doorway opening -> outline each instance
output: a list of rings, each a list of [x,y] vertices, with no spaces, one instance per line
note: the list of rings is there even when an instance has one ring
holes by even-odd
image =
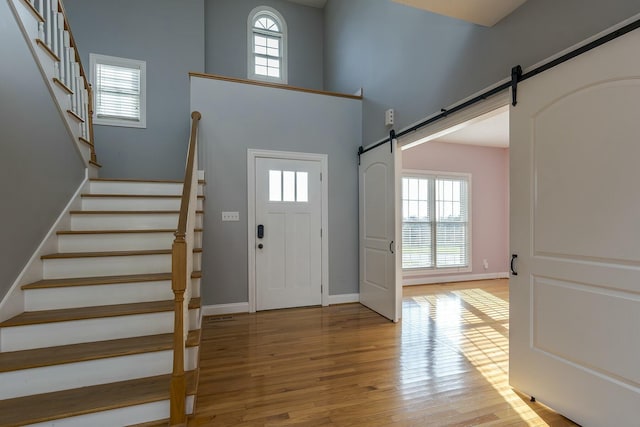
[[[509,278],[509,106],[504,105],[489,111],[479,111],[474,118],[461,117],[445,129],[426,130],[421,137],[408,142],[400,141],[402,156],[400,211],[402,246],[402,286],[473,280]]]

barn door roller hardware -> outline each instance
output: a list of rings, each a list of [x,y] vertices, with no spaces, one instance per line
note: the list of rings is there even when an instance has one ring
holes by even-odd
[[[358,165],[362,164],[361,163],[360,161],[362,154],[363,154],[376,148],[388,142],[390,143],[390,150],[392,154],[393,152],[393,142],[396,138],[396,134],[394,130],[392,129],[391,128],[389,138],[386,139],[372,146],[365,149],[361,145],[358,149]]]
[[[479,95],[462,103],[448,109],[441,109],[440,113],[398,133],[393,135],[386,139],[366,149],[361,146],[358,151],[358,157],[367,152],[395,138],[399,138],[455,113],[510,88],[512,89],[512,104],[514,107],[517,103],[517,89],[518,83],[522,82],[556,66],[572,59],[582,54],[620,37],[630,32],[640,28],[640,18],[616,30],[560,56],[525,73],[524,74],[521,65],[514,66],[511,71],[511,80],[486,91]]]

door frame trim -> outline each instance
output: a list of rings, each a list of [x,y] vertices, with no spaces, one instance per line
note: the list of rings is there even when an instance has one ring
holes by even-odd
[[[255,232],[256,224],[255,211],[256,207],[255,198],[256,194],[255,177],[255,159],[260,158],[311,161],[320,163],[322,177],[321,186],[321,225],[322,229],[321,246],[321,296],[322,306],[329,306],[329,272],[328,239],[329,232],[328,221],[328,155],[324,154],[248,149],[247,154],[247,177],[248,197],[247,201],[248,263],[248,300],[250,313],[256,313],[256,278],[255,274],[256,264],[255,254],[256,240]]]

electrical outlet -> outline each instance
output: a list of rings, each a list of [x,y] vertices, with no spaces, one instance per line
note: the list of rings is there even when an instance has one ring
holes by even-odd
[[[222,221],[240,221],[239,212],[222,212]]]
[[[483,267],[486,271],[489,267],[489,264],[487,259],[483,259]]]

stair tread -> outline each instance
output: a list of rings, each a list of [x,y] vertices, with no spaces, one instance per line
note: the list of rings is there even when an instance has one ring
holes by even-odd
[[[76,278],[52,279],[45,279],[21,286],[21,289],[27,290],[65,287],[82,286],[105,285],[111,284],[159,281],[171,280],[171,273],[153,273],[149,274],[140,274],[109,276],[88,277]],[[198,271],[193,271],[191,278],[201,278],[202,274]]]
[[[56,365],[94,360],[152,352],[171,350],[173,346],[173,333],[162,334],[93,342],[51,347],[8,352],[0,352],[0,373]],[[187,342],[187,347],[194,347],[199,344],[200,336],[200,330],[189,331]]]
[[[174,233],[177,231],[174,229],[142,229],[140,230],[66,230],[57,232],[58,235],[72,235],[95,234],[124,234],[147,233],[165,233],[169,232]],[[196,228],[194,232],[201,232],[204,230],[201,228]]]
[[[42,422],[101,411],[160,401],[169,399],[169,387],[171,375],[164,375],[80,388],[18,398],[0,401],[0,425],[8,427]],[[195,376],[193,371],[188,371],[186,375],[188,396],[195,394]]]
[[[143,179],[139,179],[117,178],[91,178],[89,182],[108,182],[141,183],[160,183],[179,184],[183,184],[183,180],[165,180]],[[205,183],[205,180],[198,180],[199,183]]]
[[[87,258],[122,256],[157,255],[172,254],[172,249],[155,249],[153,250],[142,250],[120,251],[111,251],[89,252],[66,252],[49,254],[41,256],[42,260],[51,259]],[[199,248],[194,248],[193,253],[201,253],[203,249]]]
[[[179,184],[183,184],[183,180],[173,180],[151,179],[139,179],[117,178],[91,178],[89,182],[113,182],[146,183],[160,183]]]
[[[145,215],[148,214],[178,214],[181,212],[177,210],[137,210],[133,211],[121,210],[72,210],[69,214],[78,215],[106,215],[129,214]],[[196,213],[200,214],[204,212],[203,210],[196,210]]]
[[[1,323],[0,327],[22,326],[49,323],[81,320],[143,314],[171,311],[174,309],[174,300],[161,301],[123,304],[62,309],[34,311],[24,312]],[[189,304],[190,309],[199,308],[201,303],[200,298],[192,298]]]
[[[165,419],[152,421],[144,423],[137,424],[126,426],[129,427],[169,427],[170,425],[170,420],[171,419],[167,418]]]
[[[146,198],[151,199],[155,198],[162,199],[181,199],[182,195],[172,195],[140,194],[125,194],[103,193],[92,193],[88,194],[82,194],[81,197],[84,198]],[[197,195],[198,199],[204,199],[204,195]]]

